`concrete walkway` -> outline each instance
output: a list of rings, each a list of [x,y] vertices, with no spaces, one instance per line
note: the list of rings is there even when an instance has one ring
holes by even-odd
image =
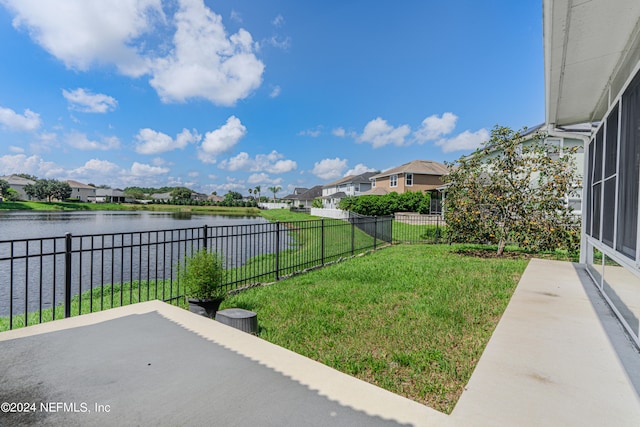
[[[582,267],[571,263],[533,259],[528,266],[509,304],[452,415],[458,425],[507,426],[640,426],[640,355],[620,326]]]
[[[36,411],[22,414],[0,412],[0,425],[184,425],[272,426],[400,426],[640,426],[640,356],[623,332],[581,268],[569,263],[532,260],[452,415],[446,415],[349,376],[260,339],[161,302],[150,302],[0,333],[0,402],[36,402]]]

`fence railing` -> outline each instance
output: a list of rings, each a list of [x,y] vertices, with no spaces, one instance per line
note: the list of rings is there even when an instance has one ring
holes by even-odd
[[[221,286],[231,290],[262,282],[274,281],[296,272],[330,263],[340,258],[376,248],[393,240],[392,217],[363,217],[346,221],[329,219],[289,222],[190,228],[167,230],[74,236],[69,233],[62,237],[0,241],[0,331],[152,299],[179,303],[184,295],[184,286],[177,278],[176,272],[185,257],[202,248],[220,253],[225,260],[226,276]]]
[[[396,213],[394,216],[393,233],[393,243],[443,243],[448,241],[447,230],[447,226],[441,215],[430,214],[404,213]]]

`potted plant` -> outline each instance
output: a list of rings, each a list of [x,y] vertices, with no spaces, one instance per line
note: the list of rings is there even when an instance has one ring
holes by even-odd
[[[177,274],[179,282],[183,284],[190,311],[208,317],[213,318],[221,303],[226,296],[226,290],[222,285],[224,277],[225,271],[222,257],[215,252],[210,252],[205,249],[201,249],[188,256],[186,256],[182,265],[179,265]]]

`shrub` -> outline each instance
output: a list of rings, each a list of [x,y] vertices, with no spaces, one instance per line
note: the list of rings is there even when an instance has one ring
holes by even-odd
[[[223,298],[226,294],[226,290],[222,285],[225,275],[225,271],[222,257],[215,252],[210,252],[205,249],[201,249],[184,258],[184,262],[178,266],[178,280],[185,286],[186,297],[203,300]]]

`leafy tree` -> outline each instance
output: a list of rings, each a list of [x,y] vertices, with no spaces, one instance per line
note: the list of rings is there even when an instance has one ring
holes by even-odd
[[[20,195],[17,191],[12,188],[8,188],[4,193],[3,191],[3,197],[8,201],[16,201],[20,200]]]
[[[69,198],[72,193],[72,189],[68,183],[59,181],[54,179],[39,179],[33,184],[25,185],[24,190],[27,195],[34,199],[51,201],[52,197],[58,200],[64,200]]]
[[[313,200],[312,205],[313,208],[321,208],[323,207],[322,200],[319,198],[317,198]]]
[[[238,192],[234,191],[230,191],[225,195],[225,199],[238,200],[242,200],[243,198],[242,194]]]
[[[50,192],[49,199],[54,198],[61,201],[69,198],[72,194],[72,188],[67,182],[63,182],[55,180],[51,180],[49,184]]]
[[[6,193],[9,188],[10,188],[9,183],[5,180],[0,179],[0,195],[6,196]]]
[[[37,181],[38,179],[36,176],[24,173],[20,173],[18,174],[14,174],[17,176],[34,181]]]
[[[273,194],[274,195],[273,199],[274,203],[276,201],[276,197],[277,193],[278,192],[282,189],[281,188],[280,186],[271,186],[273,187],[269,187],[269,192],[270,190]]]
[[[49,200],[49,195],[48,180],[38,180],[33,184],[28,184],[24,186],[24,191],[30,198],[38,200]]]
[[[183,187],[175,187],[170,193],[170,197],[175,200],[181,201],[185,202],[183,201],[191,200],[191,196],[192,192],[190,189]]]
[[[128,188],[124,191],[126,195],[137,200],[144,199],[145,197],[145,193],[139,188]]]
[[[490,140],[472,154],[461,158],[454,164],[449,164],[449,174],[443,178],[448,185],[445,201],[445,217],[453,241],[468,242],[490,242],[498,245],[498,255],[502,255],[506,242],[513,242],[531,250],[552,250],[558,248],[576,250],[579,238],[577,228],[580,219],[573,214],[567,202],[569,196],[575,195],[581,186],[571,153],[566,152],[550,155],[552,148],[544,144],[544,135],[540,134],[524,143],[523,130],[515,131],[507,127],[496,126],[492,131]]]

